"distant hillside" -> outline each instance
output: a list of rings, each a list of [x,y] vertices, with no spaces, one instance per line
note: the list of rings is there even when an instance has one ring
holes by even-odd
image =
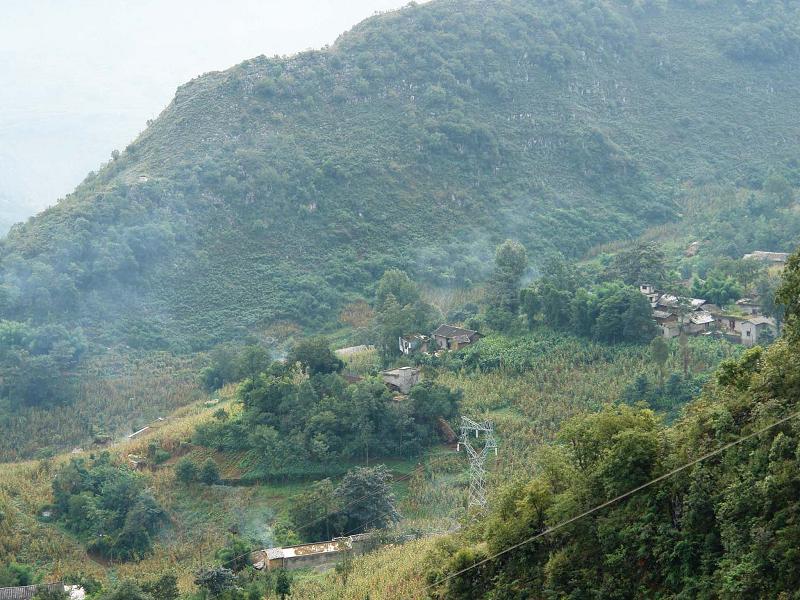
[[[459,284],[483,278],[484,255],[498,241],[510,235],[524,242],[536,260],[550,254],[578,255],[596,244],[633,235],[674,215],[673,192],[677,183],[723,180],[759,185],[771,166],[794,168],[800,125],[795,116],[800,92],[798,9],[795,2],[724,2],[689,0],[535,0],[531,1],[437,0],[368,19],[340,38],[332,47],[283,59],[259,57],[222,72],[209,74],[180,87],[173,102],[120,156],[90,176],[63,202],[10,233],[0,251],[0,313],[4,318],[79,323],[96,339],[142,347],[198,348],[285,320],[316,328],[335,320],[339,307],[367,291],[386,267],[401,266],[433,285]]]

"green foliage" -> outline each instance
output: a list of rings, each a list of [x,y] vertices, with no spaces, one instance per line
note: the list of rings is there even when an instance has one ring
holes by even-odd
[[[11,587],[32,585],[35,581],[35,572],[32,566],[12,562],[11,563],[0,565],[0,587]]]
[[[437,420],[453,418],[460,395],[430,383],[424,384],[420,390],[413,390],[410,401],[396,402],[383,382],[375,377],[350,386],[336,374],[319,374],[306,378],[284,366],[284,373],[263,374],[257,381],[245,380],[237,392],[245,408],[240,414],[225,421],[208,422],[198,427],[195,436],[196,443],[228,451],[245,451],[247,455],[248,477],[271,480],[284,477],[344,472],[342,461],[382,456],[411,456],[438,440]],[[442,413],[433,415],[432,406]],[[425,404],[425,399],[431,399],[431,406]]]
[[[220,564],[236,572],[240,571],[249,565],[249,557],[254,547],[239,536],[231,536],[224,547],[216,551],[215,557]]]
[[[342,370],[344,366],[343,361],[336,356],[331,349],[328,341],[322,337],[315,337],[300,341],[293,347],[287,358],[287,363],[291,365],[298,363],[301,365],[304,373],[311,375],[336,373]]]
[[[487,286],[488,305],[487,310],[487,321],[492,328],[502,331],[508,328],[516,318],[520,307],[520,282],[528,267],[528,260],[525,248],[517,241],[507,240],[496,249],[494,271]]]
[[[33,600],[69,600],[70,596],[62,587],[58,588],[43,587],[38,589],[32,599]]]
[[[219,469],[216,463],[212,458],[207,458],[200,467],[197,473],[197,481],[206,485],[214,485],[220,482],[220,476]]]
[[[390,485],[392,477],[387,468],[383,464],[375,467],[358,467],[347,473],[336,490],[336,495],[342,507],[342,514],[346,533],[360,533],[370,529],[381,529],[399,521],[400,517],[396,509],[396,501]]]
[[[422,299],[418,286],[411,280],[405,272],[398,270],[387,270],[378,282],[375,300],[375,327],[378,338],[378,346],[384,361],[389,362],[400,354],[398,343],[399,337],[407,334],[428,332],[432,329],[434,321],[434,308]]]
[[[205,593],[212,598],[218,597],[235,586],[233,570],[223,567],[213,567],[211,568],[203,568],[196,573],[194,583]]]
[[[658,286],[665,282],[667,275],[667,263],[665,253],[655,242],[639,242],[634,243],[620,252],[615,256],[608,275],[610,279],[619,279],[627,285],[636,286],[647,284]]]
[[[176,463],[175,470],[175,476],[178,481],[185,485],[188,485],[198,480],[198,468],[195,462],[189,457],[183,457]]]
[[[291,595],[291,590],[292,580],[288,573],[285,569],[280,569],[277,574],[275,581],[274,591],[279,597],[282,600]]]
[[[784,307],[788,325],[788,329],[793,339],[800,339],[800,250],[790,257],[785,269],[783,280],[780,288],[777,293],[777,299]]]
[[[144,590],[142,586],[136,581],[132,579],[125,579],[101,595],[102,600],[159,600],[161,599]]]
[[[75,386],[69,371],[75,368],[87,347],[81,329],[70,330],[58,325],[34,326],[29,324],[9,321],[0,321],[0,399],[9,402],[12,410],[20,406],[33,405],[50,406],[72,400],[75,394]]]
[[[719,178],[757,184],[790,153],[797,128],[793,110],[799,82],[783,61],[796,56],[798,11],[794,3],[735,3],[735,10],[712,3],[575,0],[488,4],[472,0],[457,5],[427,3],[367,19],[327,49],[283,58],[260,57],[189,82],[141,137],[54,207],[12,231],[0,248],[0,315],[16,321],[80,323],[99,340],[124,343],[138,349],[202,350],[278,321],[293,321],[314,330],[333,323],[342,304],[373,294],[375,278],[388,269],[413,267],[411,275],[427,285],[462,285],[485,280],[492,247],[513,232],[539,267],[549,255],[577,256],[605,241],[627,238],[676,214],[681,182],[704,183]],[[743,227],[732,235],[701,238],[737,245],[754,233]],[[780,237],[789,224],[772,229],[754,224],[765,242]],[[738,127],[743,122],[755,133],[743,143]],[[761,60],[758,70],[741,61]]]
[[[316,482],[305,492],[294,497],[289,509],[289,516],[296,529],[304,539],[311,541],[329,540],[333,538],[333,534],[344,531],[339,513],[341,506],[333,484],[328,478]]]
[[[710,302],[719,306],[723,306],[742,297],[743,290],[732,277],[728,276],[724,278],[712,272],[704,282],[697,278],[693,280],[691,291],[692,297],[705,299]]]
[[[611,343],[627,342],[642,343],[652,339],[657,332],[648,300],[637,288],[616,283],[608,283],[594,286],[589,289],[572,289],[572,283],[555,277],[545,276],[523,292],[529,325],[536,322],[537,314],[529,311],[540,310],[543,322],[553,328]]]
[[[165,573],[155,580],[144,582],[141,587],[143,592],[151,597],[155,600],[177,600],[179,596],[179,592],[176,575],[172,573]]]
[[[785,423],[635,494],[580,519],[541,539],[520,545],[503,556],[455,578],[434,592],[437,598],[497,598],[534,596],[619,598],[624,597],[791,597],[800,583],[799,575],[793,566],[797,553],[799,497],[797,493],[800,431],[794,423]],[[428,561],[430,582],[474,564],[484,556],[510,548],[540,532],[664,474],[698,456],[758,430],[796,411],[800,394],[800,346],[782,339],[765,350],[753,349],[721,368],[715,385],[705,387],[702,399],[688,406],[681,420],[668,428],[648,409],[609,405],[600,413],[577,416],[562,427],[555,443],[542,449],[534,459],[536,476],[515,480],[494,498],[492,511],[485,525],[469,529],[452,545],[441,544]],[[650,387],[648,380],[638,379],[635,387]],[[669,386],[681,377],[671,376]]]
[[[147,555],[151,549],[151,539],[166,519],[165,513],[148,491],[144,489],[142,478],[132,471],[113,465],[109,454],[105,453],[92,462],[88,462],[83,459],[73,459],[55,474],[52,485],[56,513],[65,526],[86,542],[89,550],[102,556],[119,560],[127,560]]]

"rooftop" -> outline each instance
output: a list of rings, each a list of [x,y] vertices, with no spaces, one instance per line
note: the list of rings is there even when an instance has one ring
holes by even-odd
[[[433,332],[432,336],[439,336],[447,338],[454,338],[460,336],[466,336],[467,340],[471,337],[479,332],[459,327],[448,325],[441,325]]]

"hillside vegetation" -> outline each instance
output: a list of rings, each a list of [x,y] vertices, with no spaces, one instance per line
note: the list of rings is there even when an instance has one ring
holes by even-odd
[[[387,267],[403,266],[424,282],[439,285],[466,284],[486,276],[482,265],[494,244],[510,235],[522,241],[537,260],[552,254],[577,255],[598,243],[628,237],[675,216],[674,182],[730,181],[759,186],[770,167],[795,168],[790,161],[799,130],[794,114],[797,95],[798,11],[795,2],[730,2],[587,0],[514,2],[439,0],[367,19],[328,48],[285,58],[257,57],[221,73],[211,73],[182,86],[161,116],[136,140],[55,207],[13,230],[0,249],[0,314],[7,319],[79,324],[91,338],[143,348],[191,349],[269,329],[281,320],[317,328],[335,321],[339,308],[366,291]]]
[[[787,328],[783,338],[765,350],[756,346],[740,358],[722,363],[713,382],[672,427],[665,427],[660,418],[645,407],[609,407],[597,414],[579,415],[563,426],[554,444],[541,449],[535,459],[534,475],[508,482],[486,521],[469,529],[460,539],[444,541],[429,558],[428,583],[433,583],[511,547],[549,528],[744,436],[754,435],[732,448],[636,494],[452,578],[434,591],[433,597],[450,599],[516,597],[672,598],[676,597],[789,598],[798,589],[796,562],[798,542],[798,426],[800,306],[800,255],[794,254],[779,296],[787,307]],[[787,416],[793,418],[761,433]]]

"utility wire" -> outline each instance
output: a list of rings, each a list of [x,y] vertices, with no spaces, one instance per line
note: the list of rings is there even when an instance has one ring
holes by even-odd
[[[771,424],[726,444],[662,475],[601,504],[548,528],[537,534],[498,552],[469,566],[447,576],[423,588],[422,593],[439,586],[467,572],[510,552],[558,530],[587,516],[622,500],[640,491],[667,479],[674,475],[746,441],[758,436],[767,431],[800,416],[800,410]]]

